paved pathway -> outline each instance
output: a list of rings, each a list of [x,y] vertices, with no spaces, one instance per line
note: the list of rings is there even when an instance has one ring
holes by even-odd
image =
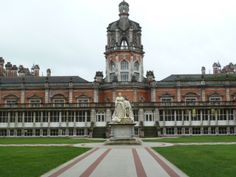
[[[45,177],[186,177],[188,176],[167,161],[162,157],[151,149],[152,148],[141,146],[100,146],[102,147],[93,148],[92,150],[53,170],[42,176]]]

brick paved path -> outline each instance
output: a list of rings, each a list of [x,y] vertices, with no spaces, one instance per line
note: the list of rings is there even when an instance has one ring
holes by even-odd
[[[42,176],[44,177],[188,177],[184,173],[171,164],[158,154],[148,147],[138,146],[111,146],[107,147],[107,146],[94,148],[89,152],[78,157],[56,169],[53,170]]]

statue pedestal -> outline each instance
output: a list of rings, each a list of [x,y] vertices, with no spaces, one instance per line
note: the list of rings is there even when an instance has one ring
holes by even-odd
[[[111,123],[109,124],[111,132],[110,133],[110,139],[104,144],[109,145],[140,145],[141,143],[141,141],[137,141],[139,140],[134,137],[134,129],[135,123],[125,123],[127,124],[121,123]]]

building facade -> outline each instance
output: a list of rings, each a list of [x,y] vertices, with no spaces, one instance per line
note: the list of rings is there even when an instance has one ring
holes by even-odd
[[[161,136],[196,135],[218,135],[223,134],[232,135],[236,134],[236,82],[235,65],[231,64],[225,67],[221,70],[220,63],[213,63],[214,74],[206,74],[204,66],[200,74],[172,75],[160,81],[156,81],[153,71],[148,71],[144,78],[143,65],[144,53],[141,38],[141,28],[139,24],[129,19],[129,4],[124,1],[119,4],[119,19],[107,26],[107,44],[105,48],[106,68],[105,77],[101,71],[97,71],[93,83],[77,76],[52,76],[49,68],[47,71],[47,76],[39,76],[39,65],[34,65],[30,70],[21,65],[18,67],[8,62],[4,65],[4,59],[0,57],[0,136],[74,136],[107,137],[109,134],[109,126],[114,108],[114,103],[116,96],[120,93],[132,103],[134,113],[135,129],[135,134],[140,137]]]

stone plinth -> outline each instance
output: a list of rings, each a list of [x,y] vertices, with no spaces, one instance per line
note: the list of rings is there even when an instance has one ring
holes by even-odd
[[[137,140],[134,136],[134,129],[135,123],[125,123],[127,124],[121,123],[111,123],[109,124],[111,132],[110,133],[110,139],[105,143],[108,145],[122,145],[120,144],[129,145],[129,144],[136,145],[141,144],[141,142]]]

